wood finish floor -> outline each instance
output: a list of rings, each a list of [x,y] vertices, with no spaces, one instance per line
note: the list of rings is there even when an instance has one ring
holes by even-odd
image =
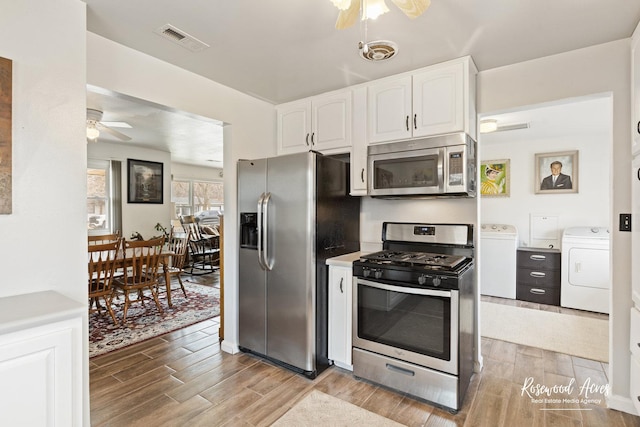
[[[218,319],[212,319],[90,360],[91,406],[91,421],[93,426],[268,426],[281,416],[307,393],[314,389],[332,395],[408,426],[597,426],[640,427],[640,418],[606,408],[604,400],[598,403],[572,404],[535,403],[521,391],[526,377],[533,377],[536,385],[567,385],[573,377],[576,383],[573,396],[577,396],[581,385],[588,380],[593,384],[607,384],[607,364],[491,339],[482,339],[483,372],[474,376],[461,411],[454,415],[423,402],[354,378],[350,372],[332,366],[313,381],[247,354],[230,355],[221,351],[218,341]],[[592,392],[589,398],[600,398],[600,394]]]

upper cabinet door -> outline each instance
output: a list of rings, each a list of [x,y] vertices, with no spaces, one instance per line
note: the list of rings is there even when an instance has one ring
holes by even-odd
[[[413,75],[413,116],[411,120],[413,128],[413,137],[427,136],[457,132],[465,130],[464,87],[464,66],[461,62],[440,67],[436,66],[427,71]]]
[[[323,95],[312,98],[311,104],[312,108],[312,133],[310,138],[313,149],[318,151],[345,147],[351,146],[351,100],[351,90]]]
[[[631,121],[632,127],[632,155],[636,155],[640,153],[640,23],[634,33],[632,39],[632,48],[631,52],[632,56],[632,64],[631,75],[632,117]]]
[[[278,155],[302,152],[311,149],[311,103],[308,99],[285,104],[277,107],[277,118],[278,122],[277,127]]]
[[[368,141],[371,143],[411,138],[412,134],[412,125],[410,118],[412,114],[411,99],[412,94],[411,87],[411,76],[394,79],[388,79],[369,85],[368,90]]]

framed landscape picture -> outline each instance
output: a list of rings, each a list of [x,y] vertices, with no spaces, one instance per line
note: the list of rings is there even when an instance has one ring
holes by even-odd
[[[127,174],[128,180],[128,203],[140,203],[163,204],[163,163],[131,159],[127,159],[128,170]]]
[[[482,197],[509,197],[510,193],[510,159],[503,159],[501,160],[496,160],[482,161],[480,167],[480,193]]]
[[[535,154],[535,194],[553,194],[574,193],[578,193],[578,150]]]

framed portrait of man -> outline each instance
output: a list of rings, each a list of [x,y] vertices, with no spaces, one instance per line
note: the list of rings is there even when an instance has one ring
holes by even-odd
[[[510,159],[502,159],[500,160],[495,160],[481,161],[480,170],[480,193],[482,197],[509,197],[510,193]]]
[[[578,193],[578,150],[568,151],[548,153],[541,153],[535,154],[535,194],[553,194]]]

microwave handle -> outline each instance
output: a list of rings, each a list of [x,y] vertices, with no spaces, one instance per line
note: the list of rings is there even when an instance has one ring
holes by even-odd
[[[357,280],[357,284],[379,289],[387,291],[391,291],[400,293],[421,295],[430,296],[442,297],[449,298],[451,297],[451,290],[440,290],[419,288],[407,287],[403,287],[392,285],[369,281],[358,278]]]

